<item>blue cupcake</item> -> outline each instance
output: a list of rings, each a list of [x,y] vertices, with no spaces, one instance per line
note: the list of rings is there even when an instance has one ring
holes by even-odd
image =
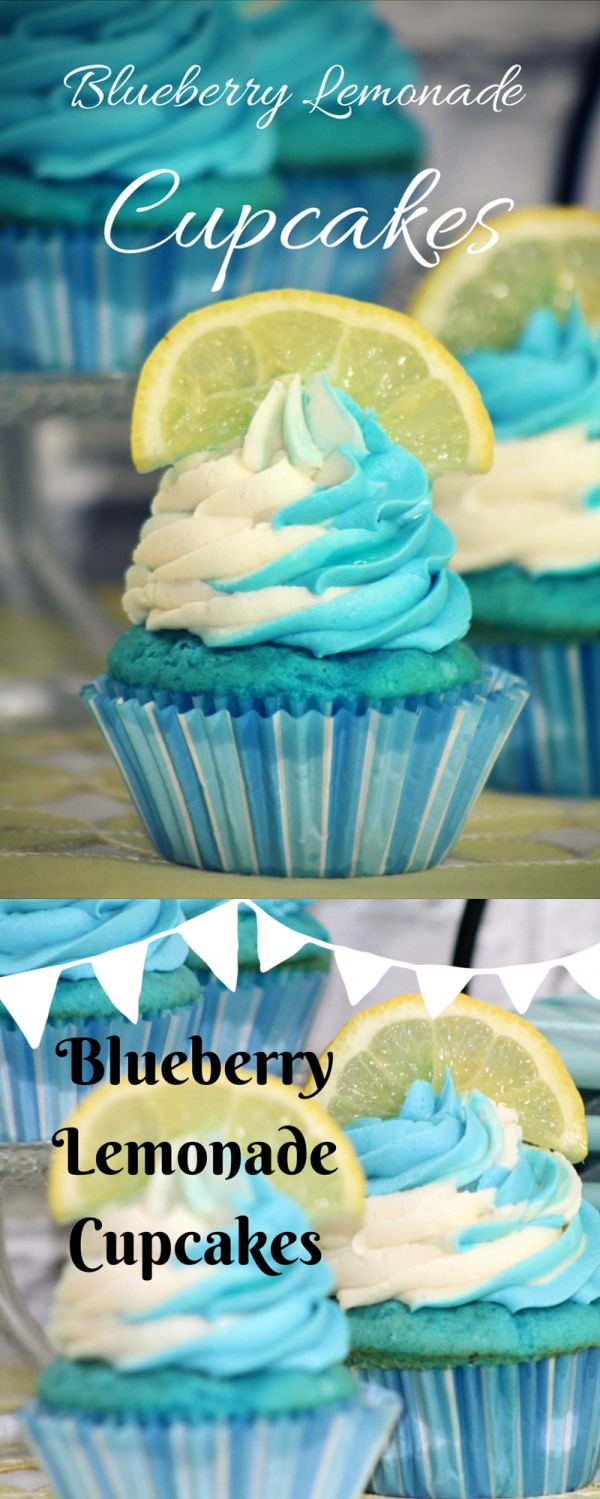
[[[59,1357],[44,1370],[39,1382],[38,1399],[21,1413],[23,1425],[60,1499],[125,1499],[143,1486],[146,1499],[182,1499],[192,1493],[267,1499],[321,1499],[359,1499],[396,1417],[397,1401],[383,1390],[364,1390],[344,1363],[348,1348],[347,1321],[331,1296],[332,1277],[327,1265],[289,1247],[310,1229],[306,1214],[259,1176],[245,1176],[245,1186],[179,1175],[152,1181],[133,1202],[102,1208],[102,1230],[140,1232],[157,1223],[174,1246],[184,1229],[189,1261],[183,1265],[173,1254],[144,1281],[140,1265],[104,1264],[104,1237],[89,1219],[82,1240],[84,1263],[101,1263],[100,1275],[88,1276],[69,1263],[58,1286],[49,1332]],[[266,1271],[234,1249],[242,1214],[250,1235],[260,1234]],[[229,1233],[233,1258],[208,1267],[202,1260],[207,1237]],[[287,1244],[289,1257],[275,1259],[272,1245],[280,1234]]]
[[[358,204],[369,214],[370,238],[386,223],[413,176],[424,164],[425,138],[416,118],[399,105],[387,106],[372,99],[348,113],[348,106],[337,104],[336,91],[347,85],[382,85],[394,97],[418,83],[418,64],[370,0],[279,0],[234,0],[243,45],[254,47],[260,77],[279,88],[284,80],[291,95],[277,115],[275,133],[275,168],[285,193],[281,216],[287,219],[308,206],[318,206],[323,224]],[[333,249],[317,244],[295,258],[293,284],[381,301],[389,271],[390,256],[379,243],[359,251],[351,238]],[[309,108],[321,93],[319,108]]]
[[[524,1145],[516,1112],[492,1102],[476,1090],[459,1100],[448,1071],[439,1097],[428,1082],[414,1082],[396,1119],[358,1118],[347,1131],[367,1176],[367,1208],[361,1229],[353,1236],[337,1234],[324,1239],[324,1250],[335,1275],[340,1303],[349,1313],[352,1362],[367,1384],[395,1390],[404,1404],[395,1434],[373,1477],[373,1490],[380,1495],[431,1496],[436,1499],[500,1499],[576,1491],[593,1480],[600,1453],[600,1214],[581,1196],[581,1183],[573,1167],[561,1154]]]
[[[436,491],[436,508],[455,533],[457,549],[453,564],[469,585],[473,606],[473,643],[481,658],[523,675],[532,689],[530,701],[493,770],[490,783],[506,790],[572,796],[600,794],[598,731],[600,717],[600,337],[587,327],[576,302],[563,324],[549,308],[534,312],[515,345],[505,350],[480,349],[462,358],[465,368],[478,385],[493,422],[496,436],[495,459],[490,473],[475,479],[442,478]]]
[[[467,588],[447,567],[453,548],[452,534],[431,511],[431,484],[421,461],[389,437],[375,419],[320,373],[303,387],[299,376],[273,382],[239,441],[185,457],[164,474],[126,578],[124,607],[134,624],[109,653],[109,674],[84,689],[84,701],[107,741],[154,844],[167,859],[213,870],[283,876],[383,875],[435,865],[451,848],[526,697],[523,682],[491,667],[484,670],[462,641],[471,620]]]
[[[166,1052],[184,1046],[190,1033],[197,1030],[202,1012],[202,998],[198,978],[186,964],[188,946],[178,934],[149,942],[139,1002],[139,1020],[132,1023],[116,1010],[96,978],[88,959],[117,947],[159,935],[187,919],[178,901],[142,900],[0,900],[0,975],[23,973],[35,968],[83,960],[60,975],[40,1045],[35,1050],[0,1002],[0,1143],[49,1141],[79,1100],[90,1091],[71,1082],[69,1059],[56,1057],[57,1042],[85,1034],[105,1046],[108,1035],[119,1036],[124,1050]]]
[[[190,0],[174,6],[163,0],[90,0],[79,10],[58,0],[1,0],[3,43],[0,67],[0,369],[16,371],[106,373],[134,371],[170,326],[193,308],[214,300],[213,288],[224,252],[201,244],[183,249],[172,237],[186,214],[198,235],[218,209],[217,244],[234,230],[244,205],[277,214],[277,231],[231,258],[221,296],[288,285],[292,257],[297,284],[375,297],[389,257],[377,246],[360,253],[345,241],[336,248],[317,246],[293,257],[280,239],[281,226],[302,209],[318,202],[324,223],[356,202],[372,212],[375,234],[384,228],[419,150],[419,133],[401,111],[375,108],[369,118],[335,124],[296,108],[304,86],[317,83],[313,62],[338,61],[340,13],[337,1],[283,5],[268,19],[238,9],[231,0]],[[357,0],[342,22],[348,63],[371,61],[377,77],[399,86],[414,70],[390,32]],[[285,107],[266,128],[259,128],[262,108],[227,101],[227,79],[244,86],[251,77],[280,89],[291,58],[297,59],[289,127]],[[104,232],[108,212],[129,186],[150,172],[158,173],[122,202],[108,244]],[[202,107],[189,91],[217,85],[224,95]],[[150,98],[160,88],[164,94],[156,105]]]
[[[549,997],[535,1001],[528,1011],[528,1018],[556,1048],[581,1094],[584,1103],[589,1144],[589,1155],[579,1168],[582,1179],[584,1197],[600,1210],[600,1003],[597,998],[581,993]]]
[[[238,978],[236,990],[232,993],[213,976],[199,957],[190,950],[187,962],[200,980],[203,1005],[200,1025],[204,1043],[224,1058],[237,1050],[302,1050],[306,1047],[324,990],[331,965],[330,949],[314,945],[314,941],[330,941],[330,934],[308,909],[309,901],[275,900],[257,903],[277,920],[306,936],[306,943],[292,956],[268,972],[261,972],[258,960],[256,918],[251,908],[240,905],[238,912]],[[181,903],[188,919],[212,907],[216,902],[185,900]]]

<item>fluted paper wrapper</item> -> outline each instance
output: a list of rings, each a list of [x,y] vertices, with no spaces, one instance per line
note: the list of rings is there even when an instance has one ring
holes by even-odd
[[[112,752],[144,824],[158,851],[169,861],[222,872],[304,877],[372,876],[419,870],[437,864],[452,848],[528,695],[522,680],[490,666],[478,681],[450,692],[361,707],[349,703],[272,709],[267,701],[234,702],[131,689],[106,676],[82,690],[84,701]]]
[[[491,1367],[461,1367],[420,1371],[386,1369],[360,1370],[361,1378],[368,1388],[378,1385],[396,1393],[404,1405],[395,1432],[373,1475],[370,1491],[382,1496],[428,1496],[432,1499],[501,1499],[569,1493],[593,1481],[600,1455],[600,1349],[533,1362]]]
[[[525,677],[531,689],[530,700],[492,772],[489,784],[507,791],[570,797],[600,796],[600,641],[581,644],[506,645],[478,642],[476,648],[479,656]]]
[[[34,1402],[19,1413],[27,1434],[56,1491],[56,1499],[150,1499],[359,1499],[388,1436],[397,1412],[397,1401],[384,1390],[364,1390],[353,1400],[330,1408],[267,1419],[232,1419],[191,1423],[158,1421],[141,1424],[130,1419],[86,1419],[44,1409]]]

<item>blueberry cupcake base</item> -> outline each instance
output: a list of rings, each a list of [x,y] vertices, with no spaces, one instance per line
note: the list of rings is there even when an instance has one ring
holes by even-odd
[[[496,788],[513,792],[572,797],[600,796],[600,639],[587,642],[533,642],[516,643],[487,639],[474,634],[474,644],[483,662],[493,662],[508,672],[524,675],[531,689],[531,698],[492,771],[489,783]]]
[[[186,1499],[202,1494],[218,1499],[299,1499],[359,1499],[389,1434],[398,1404],[385,1390],[361,1390],[355,1397],[337,1405],[275,1417],[185,1421],[165,1418],[136,1420],[126,1417],[87,1417],[54,1410],[36,1401],[19,1414],[26,1433],[60,1499],[129,1499],[143,1490],[145,1499]]]
[[[113,755],[149,835],[160,854],[168,860],[213,871],[301,877],[343,877],[383,875],[429,868],[450,851],[525,701],[528,689],[520,679],[490,666],[478,679],[443,693],[370,702],[339,699],[331,703],[224,697],[133,688],[106,675],[83,690],[83,699]]]

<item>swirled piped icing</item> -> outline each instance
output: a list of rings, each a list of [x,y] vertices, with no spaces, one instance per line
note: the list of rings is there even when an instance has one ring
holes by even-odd
[[[96,956],[115,948],[158,936],[160,932],[176,927],[187,918],[180,902],[173,900],[94,900],[76,899],[36,900],[2,899],[0,903],[0,975],[22,973],[33,969]],[[145,962],[146,972],[169,972],[184,963],[189,949],[181,936],[175,935],[149,942]],[[83,961],[74,967],[64,969],[61,977],[70,981],[94,978],[93,966]]]
[[[600,565],[600,337],[587,328],[578,305],[574,303],[564,326],[550,311],[541,309],[533,315],[514,350],[480,350],[463,359],[465,367],[478,386],[494,424],[496,441],[492,471],[480,477],[446,475],[436,484],[435,506],[454,533],[457,545],[453,565],[461,574],[514,563],[533,575],[582,572]]]
[[[499,1303],[512,1312],[573,1301],[588,1304],[600,1298],[600,1214],[583,1199],[580,1178],[564,1156],[524,1145],[516,1113],[474,1091],[459,1099],[448,1071],[439,1097],[428,1082],[414,1082],[397,1119],[358,1119],[347,1131],[367,1177],[367,1206],[362,1226],[350,1239],[339,1233],[323,1239],[323,1248],[335,1275],[339,1300],[344,1309],[396,1299],[413,1309],[430,1306],[450,1307],[474,1301]]]
[[[225,177],[245,177],[268,170],[274,156],[274,141],[268,129],[258,130],[248,106],[228,107],[224,101],[201,111],[194,102],[182,107],[132,103],[119,109],[104,101],[94,108],[70,109],[70,98],[82,75],[62,83],[68,74],[86,64],[108,67],[114,79],[125,64],[135,66],[131,84],[135,91],[146,83],[148,94],[169,83],[177,87],[191,63],[203,66],[198,85],[223,84],[228,76],[246,78],[247,70],[230,0],[199,0],[181,5],[162,0],[112,0],[86,0],[81,6],[40,0],[3,6],[4,33],[0,66],[0,163],[27,170],[33,179],[58,185],[97,177],[128,184],[140,174],[162,166],[177,170],[186,182],[209,173]],[[94,98],[88,88],[87,105]]]
[[[134,1202],[103,1209],[101,1233],[88,1223],[83,1240],[86,1263],[102,1266],[96,1274],[82,1274],[68,1261],[58,1286],[50,1326],[50,1336],[58,1351],[70,1359],[101,1360],[122,1371],[173,1369],[224,1378],[267,1372],[302,1371],[310,1373],[330,1368],[345,1358],[348,1350],[347,1324],[332,1295],[333,1277],[325,1261],[310,1265],[299,1238],[310,1227],[302,1209],[276,1191],[264,1178],[246,1176],[242,1185],[177,1174],[172,1177],[155,1177]],[[195,1232],[202,1236],[198,1256],[206,1245],[206,1234],[221,1230],[236,1234],[235,1214],[247,1214],[250,1232],[266,1235],[264,1257],[276,1273],[269,1276],[250,1259],[250,1263],[182,1265],[174,1256],[155,1268],[151,1283],[142,1279],[139,1265],[103,1265],[103,1233],[163,1229],[174,1244],[180,1235]],[[284,1267],[274,1262],[268,1248],[277,1234],[297,1234],[297,1243],[286,1252],[301,1259]]]
[[[131,620],[152,630],[188,630],[209,646],[244,646],[268,642],[302,648],[319,657],[369,649],[417,648],[432,654],[467,634],[471,609],[465,584],[446,569],[454,547],[450,531],[431,510],[431,486],[421,462],[389,438],[374,418],[318,374],[303,388],[300,377],[274,382],[253,417],[245,437],[225,451],[196,453],[175,464],[163,477],[127,574],[123,605]]]

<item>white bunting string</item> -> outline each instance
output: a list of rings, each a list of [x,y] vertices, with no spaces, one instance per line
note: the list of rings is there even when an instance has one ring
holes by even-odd
[[[412,973],[411,988],[421,993],[430,1014],[434,1017],[442,1013],[472,977],[496,975],[517,1011],[525,1013],[545,978],[553,969],[563,967],[581,988],[600,1001],[600,943],[574,954],[530,964],[466,968],[440,964],[420,964],[357,950],[297,931],[251,900],[227,900],[173,928],[166,929],[152,937],[93,956],[0,977],[0,1000],[33,1048],[40,1044],[60,973],[87,962],[117,1011],[133,1021],[137,1019],[144,966],[149,944],[178,934],[230,991],[236,990],[238,974],[238,908],[245,905],[256,913],[259,968],[264,973],[292,958],[306,943],[332,952],[351,1006],[360,1003],[392,968],[408,970]]]

